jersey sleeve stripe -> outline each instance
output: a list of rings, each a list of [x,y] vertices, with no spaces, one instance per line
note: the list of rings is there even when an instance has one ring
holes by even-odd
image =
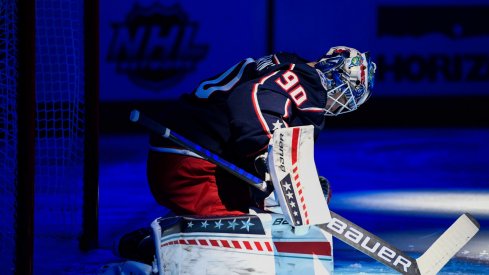
[[[289,99],[287,99],[286,102],[284,109],[284,113],[283,118],[288,118],[289,116],[289,109],[291,104],[291,100]],[[285,124],[285,121],[284,122]]]
[[[300,111],[305,112],[316,112],[318,113],[325,112],[325,109],[321,108],[313,107],[310,107],[306,108],[298,108]]]
[[[262,127],[262,128],[268,137],[271,138],[272,136],[271,132],[269,128],[265,119],[264,118],[259,105],[257,94],[259,86],[263,84],[267,79],[279,72],[277,71],[274,72],[262,78],[259,82],[254,85],[253,84],[253,89],[251,94],[252,98],[252,101],[255,113]]]
[[[231,89],[241,78],[244,70],[248,64],[249,64],[255,61],[251,58],[247,58],[243,64],[241,65],[237,74],[233,79],[224,85],[212,86],[208,89],[204,89],[205,86],[209,84],[216,84],[220,82],[233,72],[238,66],[241,62],[235,65],[219,76],[218,78],[202,82],[196,90],[195,95],[200,98],[208,98],[214,91],[218,90],[223,91],[227,91]]]
[[[274,62],[276,65],[280,64],[280,60],[278,58],[276,54],[273,55],[274,61]]]

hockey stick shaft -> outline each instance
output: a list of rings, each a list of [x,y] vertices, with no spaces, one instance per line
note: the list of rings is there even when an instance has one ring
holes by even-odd
[[[414,259],[402,251],[368,231],[332,211],[330,211],[332,217],[331,221],[325,224],[315,225],[337,238],[374,259],[395,270],[403,274],[432,274],[433,271],[440,270],[455,253],[473,237],[479,229],[479,225],[475,219],[467,214],[462,215],[420,258]],[[252,186],[264,192],[270,192],[265,182],[206,149],[175,133],[151,119],[145,116],[135,109],[131,113],[130,120],[146,127],[166,138],[190,150],[211,162],[226,170]],[[443,246],[449,242],[448,238],[456,240],[456,244],[451,245],[445,250]]]
[[[227,161],[216,154],[191,141],[163,126],[157,122],[146,116],[137,110],[133,110],[130,115],[130,120],[135,123],[145,126],[154,132],[195,153],[207,160],[217,165],[263,192],[268,192],[269,190],[266,182]]]
[[[379,237],[357,225],[332,211],[330,211],[332,217],[331,221],[326,224],[315,225],[344,242],[374,259],[395,270],[403,274],[420,274],[416,260],[389,243],[383,240]]]

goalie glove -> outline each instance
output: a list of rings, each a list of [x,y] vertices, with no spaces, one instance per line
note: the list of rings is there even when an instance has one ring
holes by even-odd
[[[319,180],[323,193],[324,196],[328,204],[329,204],[331,197],[331,193],[330,184],[328,179],[322,176],[319,176]]]
[[[263,209],[264,203],[265,198],[269,196],[273,191],[273,186],[267,165],[267,161],[268,153],[266,152],[260,155],[255,158],[254,163],[254,167],[256,172],[258,176],[264,180],[267,184],[267,190],[265,193],[257,190],[252,190],[252,198],[255,203],[257,207]]]
[[[264,152],[266,153],[260,155],[255,158],[254,162],[254,166],[257,173],[261,178],[268,182],[271,180],[271,179],[267,165],[267,162],[268,152]]]

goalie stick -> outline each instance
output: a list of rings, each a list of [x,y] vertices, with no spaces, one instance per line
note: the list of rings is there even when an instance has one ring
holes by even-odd
[[[130,121],[140,124],[177,144],[197,154],[207,160],[219,166],[234,175],[250,184],[263,192],[271,193],[273,186],[269,186],[268,183],[262,180],[240,168],[227,161],[210,151],[196,144],[182,136],[161,125],[150,118],[142,114],[137,110],[133,110],[130,115]]]
[[[323,224],[315,225],[337,238],[374,259],[395,270],[403,274],[437,274],[449,260],[478,232],[480,227],[478,222],[469,214],[463,214],[429,247],[427,251],[418,258],[415,259],[404,252],[375,235],[332,211],[330,211],[332,218],[330,222]],[[135,123],[142,125],[151,130],[196,153],[211,162],[219,166],[258,189],[264,192],[271,192],[270,188],[267,183],[200,146],[181,136],[142,114],[137,110],[133,110],[130,116],[130,120]]]

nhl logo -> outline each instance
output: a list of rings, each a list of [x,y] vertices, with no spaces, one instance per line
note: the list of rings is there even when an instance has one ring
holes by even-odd
[[[135,4],[132,10],[127,15],[124,21],[112,24],[113,34],[109,47],[107,61],[115,63],[117,73],[126,74],[133,83],[146,89],[159,91],[177,84],[189,73],[195,70],[197,63],[207,56],[208,45],[196,44],[194,40],[198,29],[198,23],[190,21],[187,14],[183,11],[180,5],[165,6],[155,2],[152,6],[145,7]]]

